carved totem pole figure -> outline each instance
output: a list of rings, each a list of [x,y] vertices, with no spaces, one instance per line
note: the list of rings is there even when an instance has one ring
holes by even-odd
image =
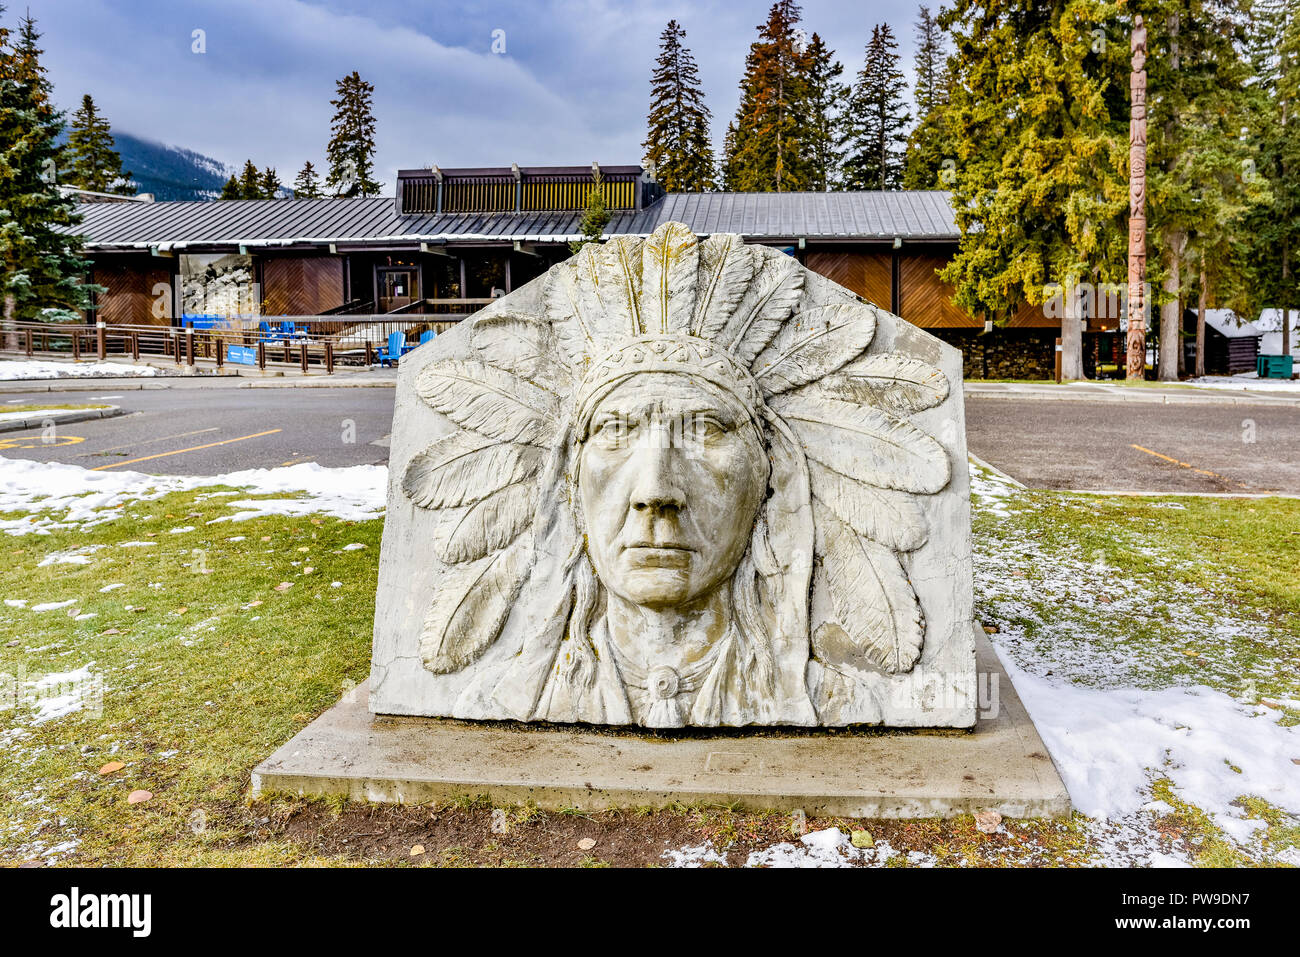
[[[1145,329],[1147,304],[1145,294],[1146,242],[1145,202],[1147,125],[1146,81],[1147,31],[1142,18],[1139,14],[1135,17],[1131,40],[1132,57],[1131,62],[1130,189],[1127,325],[1126,345],[1127,349],[1126,378],[1139,380],[1145,377],[1146,352]]]

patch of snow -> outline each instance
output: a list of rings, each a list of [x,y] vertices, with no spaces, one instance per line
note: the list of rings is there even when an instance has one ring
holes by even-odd
[[[99,593],[107,593],[122,587],[125,587],[125,583],[111,583],[99,589]]]
[[[152,377],[160,374],[159,370],[149,366],[112,362],[68,362],[37,360],[0,360],[0,380],[21,380],[117,376]]]
[[[35,612],[42,612],[64,608],[75,604],[75,599],[62,601],[42,603],[31,607],[29,610]]]
[[[65,551],[51,553],[38,563],[37,567],[45,567],[58,564],[67,564],[82,565],[91,564],[91,555],[105,546],[96,544]]]

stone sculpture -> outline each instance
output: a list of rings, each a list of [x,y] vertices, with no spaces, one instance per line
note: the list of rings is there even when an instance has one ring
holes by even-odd
[[[674,728],[688,726],[895,724],[969,726],[975,709],[969,542],[959,357],[954,350],[805,269],[784,253],[723,234],[700,239],[681,223],[668,223],[645,239],[621,237],[591,246],[403,360],[393,436],[390,504],[381,560],[371,705],[374,712]]]

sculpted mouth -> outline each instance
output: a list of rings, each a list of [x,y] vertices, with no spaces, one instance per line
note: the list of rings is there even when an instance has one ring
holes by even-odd
[[[692,549],[686,546],[674,543],[662,544],[639,542],[624,547],[623,551],[634,564],[644,567],[685,568],[689,565]]]

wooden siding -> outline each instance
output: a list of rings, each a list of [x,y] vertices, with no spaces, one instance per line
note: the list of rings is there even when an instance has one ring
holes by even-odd
[[[270,258],[262,262],[263,311],[267,316],[284,315],[318,315],[343,304],[343,263],[341,258],[329,256]]]
[[[112,324],[138,324],[171,325],[166,313],[161,317],[154,314],[154,305],[158,298],[154,291],[157,285],[166,285],[170,291],[171,272],[169,263],[150,257],[136,257],[132,256],[102,260],[94,263],[92,281],[107,290],[96,295],[97,309],[91,313],[92,321],[99,320]]]
[[[982,328],[984,322],[952,304],[953,287],[939,279],[935,272],[949,262],[946,256],[905,250],[900,255],[900,315],[909,322],[924,328]]]
[[[806,254],[805,264],[809,269],[841,285],[887,311],[891,308],[891,255],[886,253],[811,251]]]

